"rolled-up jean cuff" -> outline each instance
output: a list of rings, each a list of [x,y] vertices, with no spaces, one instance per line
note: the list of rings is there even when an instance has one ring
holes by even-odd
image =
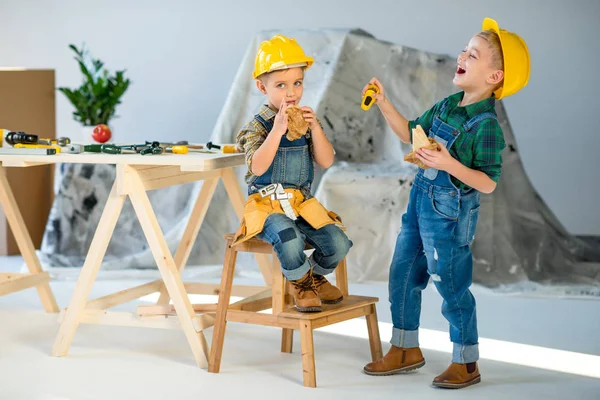
[[[315,261],[313,257],[314,253],[310,255],[309,259],[308,259],[312,269],[313,273],[317,275],[321,275],[322,276],[327,275],[335,271],[335,267],[331,269],[326,269],[321,266]]]
[[[395,346],[403,348],[414,348],[419,347],[418,334],[418,330],[407,330],[399,329],[394,327],[392,333],[392,337],[390,343]]]
[[[304,264],[297,268],[292,270],[286,270],[285,268],[281,268],[282,273],[287,280],[289,281],[293,281],[298,280],[308,273],[307,272],[310,270],[310,264],[308,260],[306,260]]]
[[[479,355],[478,344],[472,345],[464,345],[456,343],[453,343],[453,353],[452,362],[454,363],[465,364],[475,362],[479,360]]]

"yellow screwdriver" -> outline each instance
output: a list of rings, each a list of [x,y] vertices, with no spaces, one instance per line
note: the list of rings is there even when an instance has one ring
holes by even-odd
[[[177,154],[187,154],[188,152],[188,147],[184,145],[178,145],[174,146],[171,146],[166,148],[165,151],[170,153]]]
[[[41,149],[55,149],[57,154],[61,152],[61,147],[59,146],[47,145],[31,144],[27,144],[17,143],[12,147],[16,148],[20,148]]]

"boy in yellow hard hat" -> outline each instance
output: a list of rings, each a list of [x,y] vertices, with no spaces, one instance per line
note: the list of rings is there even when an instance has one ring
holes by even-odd
[[[302,312],[321,312],[322,304],[335,304],[343,299],[342,292],[327,281],[324,276],[334,271],[339,262],[347,255],[352,243],[336,224],[341,222],[336,214],[325,209],[310,192],[314,174],[314,161],[323,168],[328,168],[334,161],[334,151],[312,109],[306,106],[299,107],[303,92],[304,73],[313,63],[313,59],[307,56],[294,39],[277,35],[260,45],[256,58],[254,74],[258,90],[267,96],[267,104],[263,105],[259,113],[241,129],[236,138],[238,148],[245,153],[248,170],[245,179],[248,185],[249,198],[245,206],[243,221],[236,235],[236,244],[255,236],[273,245],[280,262],[283,275],[292,283],[292,294],[296,309]],[[304,252],[307,241],[315,250],[308,259]]]
[[[457,59],[457,68],[453,81],[462,91],[443,99],[414,121],[408,121],[388,101],[382,84],[374,77],[370,83],[378,87],[379,93],[372,94],[390,126],[403,142],[408,143],[412,141],[411,130],[419,125],[438,143],[437,150],[419,149],[416,157],[427,169],[419,168],[411,192],[407,210],[402,219],[402,223],[390,269],[389,295],[393,322],[392,345],[388,353],[382,358],[365,366],[364,371],[371,375],[389,375],[423,367],[425,361],[419,348],[418,333],[421,305],[421,293],[431,278],[443,300],[442,313],[450,324],[450,338],[454,345],[452,363],[448,369],[434,379],[433,386],[445,388],[460,388],[481,382],[477,362],[479,357],[475,299],[469,289],[472,282],[472,255],[470,246],[474,238],[480,203],[480,193],[488,194],[494,191],[501,174],[502,150],[506,147],[495,110],[495,101],[516,93],[527,84],[530,71],[529,53],[525,42],[516,34],[500,29],[494,20],[486,18],[483,23],[482,31],[473,37]]]

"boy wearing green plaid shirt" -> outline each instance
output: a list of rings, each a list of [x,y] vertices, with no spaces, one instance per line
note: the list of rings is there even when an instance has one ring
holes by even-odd
[[[411,132],[418,124],[437,144],[437,149],[420,148],[415,154],[421,165],[414,181],[407,210],[402,219],[402,223],[390,269],[389,295],[393,322],[393,328],[390,351],[382,358],[365,366],[364,372],[371,375],[389,375],[413,370],[423,366],[425,361],[419,347],[418,332],[421,307],[421,293],[431,278],[443,300],[442,313],[450,325],[450,338],[454,345],[452,362],[449,368],[434,379],[433,386],[445,388],[460,388],[481,382],[477,364],[479,356],[475,300],[469,289],[472,282],[472,255],[470,247],[475,235],[481,193],[489,194],[494,191],[501,175],[502,151],[505,147],[503,134],[495,113],[495,101],[514,94],[526,85],[529,77],[529,54],[525,42],[516,34],[500,29],[494,20],[485,18],[481,32],[474,36],[457,59],[457,70],[453,81],[462,91],[443,99],[414,121],[407,121],[386,98],[383,85],[374,77],[363,90],[363,96],[371,84],[378,87],[372,95],[389,125],[404,143],[412,142]]]

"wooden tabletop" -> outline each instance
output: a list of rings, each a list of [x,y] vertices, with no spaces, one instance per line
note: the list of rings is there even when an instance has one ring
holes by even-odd
[[[150,155],[130,154],[83,153],[79,154],[60,153],[53,155],[0,155],[0,163],[5,167],[24,167],[48,164],[63,163],[113,164],[132,165],[180,166],[182,171],[204,171],[230,167],[241,166],[245,164],[245,158],[243,153],[228,154],[218,153],[213,154],[199,153]]]

